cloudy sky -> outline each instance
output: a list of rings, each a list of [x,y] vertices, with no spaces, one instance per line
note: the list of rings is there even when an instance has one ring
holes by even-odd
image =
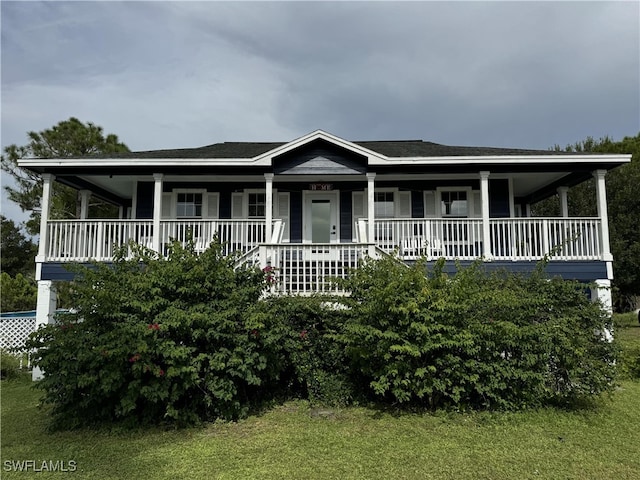
[[[133,150],[193,147],[224,141],[288,141],[319,128],[351,140],[422,139],[452,145],[501,146],[544,149],[606,134],[617,139],[640,132],[640,2],[55,2],[1,2],[2,58],[2,146],[26,143],[26,131],[45,129],[72,116],[103,126],[106,132],[116,134]],[[2,212],[18,221],[24,218],[3,196]]]

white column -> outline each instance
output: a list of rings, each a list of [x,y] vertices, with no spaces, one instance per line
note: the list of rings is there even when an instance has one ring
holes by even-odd
[[[482,171],[479,173],[480,177],[481,201],[482,213],[483,249],[483,253],[485,260],[491,260],[492,256],[491,248],[490,223],[490,214],[489,207],[490,209],[489,190],[489,176],[490,172],[486,171]]]
[[[36,307],[36,329],[42,325],[53,323],[53,316],[55,313],[57,302],[57,297],[55,289],[51,280],[39,280],[38,283],[37,302]],[[38,367],[34,367],[32,371],[32,381],[40,380],[43,376],[43,372]]]
[[[558,193],[560,202],[560,216],[564,218],[568,218],[568,187],[562,186],[557,188]]]
[[[266,183],[265,190],[265,239],[266,243],[270,243],[272,234],[273,212],[273,183],[274,173],[264,173]]]
[[[591,297],[592,301],[600,301],[602,305],[604,310],[611,316],[613,312],[612,305],[611,285],[611,281],[607,279],[599,279],[595,281],[595,287],[591,289]]]
[[[162,203],[163,177],[164,175],[160,173],[154,173],[153,175],[155,184],[154,185],[153,221],[153,248],[156,252],[161,253],[161,244],[160,223],[162,211]]]
[[[119,219],[123,219],[124,217],[124,208],[121,204],[118,208],[118,217]]]
[[[530,203],[526,203],[525,206],[525,215],[527,218],[531,217],[531,205]]]
[[[43,183],[43,187],[41,205],[41,210],[40,229],[38,253],[36,257],[36,280],[41,279],[41,268],[42,264],[45,260],[45,256],[47,251],[46,247],[49,240],[47,224],[49,219],[52,184],[55,178],[55,176],[51,174],[42,174]]]
[[[603,261],[611,262],[613,259],[610,249],[610,245],[608,225],[608,214],[606,196],[606,189],[605,180],[606,170],[596,170],[593,174],[596,181],[597,209],[601,224],[602,257]]]
[[[376,173],[367,173],[367,210],[368,227],[367,232],[367,242],[372,244],[375,243],[375,198],[374,194],[375,188],[375,181]]]
[[[89,198],[90,200],[91,191],[87,190],[79,190],[80,198],[80,219],[84,220],[88,218]]]

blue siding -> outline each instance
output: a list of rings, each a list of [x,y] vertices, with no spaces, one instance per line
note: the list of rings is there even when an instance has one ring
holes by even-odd
[[[137,187],[136,219],[149,219],[153,218],[153,206],[154,184],[153,182],[138,182]]]
[[[302,205],[302,191],[291,191],[290,196],[290,243],[302,243],[302,218],[303,214]]]
[[[340,191],[340,242],[343,243],[352,241],[353,235],[352,229],[353,225],[352,216],[352,191]]]
[[[592,261],[568,261],[566,262],[549,262],[545,270],[550,277],[559,277],[569,280],[575,280],[583,282],[591,282],[597,279],[607,279],[606,262]],[[502,261],[484,262],[482,267],[488,272],[503,270],[525,274],[529,274],[536,268],[537,262],[529,261],[516,262]],[[70,264],[58,263],[43,263],[42,268],[42,280],[71,280],[75,279],[75,274],[67,269]],[[456,263],[452,261],[446,261],[444,271],[451,274],[456,273]],[[472,262],[470,261],[459,261],[460,266],[466,269]],[[301,242],[301,229],[295,228],[300,239],[291,241]],[[432,269],[434,262],[428,262],[428,268]],[[92,266],[88,262],[83,266]],[[301,222],[295,225],[301,226]]]
[[[224,219],[231,219],[231,191],[221,191],[219,199],[219,218]]]
[[[425,192],[421,191],[411,190],[411,214],[412,218],[424,218],[424,193]]]
[[[76,274],[68,270],[70,263],[45,263],[42,265],[41,276],[41,280],[66,281],[70,281],[76,279]],[[92,265],[88,263],[84,263],[81,265],[88,266]]]
[[[575,280],[583,282],[589,282],[599,279],[607,279],[606,262],[594,261],[558,261],[558,262],[548,262],[546,269],[547,274],[551,277],[560,277],[567,280]],[[537,262],[531,261],[494,261],[492,262],[486,262],[482,264],[485,271],[490,272],[502,270],[524,274],[530,274],[536,268]],[[452,274],[456,272],[456,263],[453,261],[446,261],[444,271],[447,273]],[[470,261],[459,261],[460,266],[464,268],[469,266],[472,262]],[[436,262],[429,262],[429,269]]]
[[[494,218],[509,217],[510,215],[509,200],[509,189],[508,180],[504,179],[496,179],[492,180],[490,179],[489,184],[490,206],[490,217]]]

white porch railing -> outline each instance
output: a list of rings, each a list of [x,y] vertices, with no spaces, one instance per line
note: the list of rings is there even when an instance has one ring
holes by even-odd
[[[63,262],[70,261],[86,261],[91,260],[104,261],[112,259],[115,248],[127,244],[130,240],[151,248],[153,244],[153,220],[50,220],[47,224],[47,244],[45,250],[46,260]]]
[[[489,219],[490,241],[489,249],[485,250],[483,243],[483,219],[376,219],[374,226],[374,242],[384,251],[388,253],[395,251],[405,260],[413,260],[424,255],[428,258],[437,258],[442,257],[450,259],[473,260],[484,255],[499,260],[539,260],[547,254],[553,253],[551,260],[602,260],[601,221],[597,218],[517,218]],[[356,230],[360,233],[359,241],[366,241],[367,220],[360,220]]]
[[[269,244],[261,245],[258,249],[258,255],[253,258],[263,265],[267,265],[273,268],[273,284],[271,288],[272,293],[301,294],[326,293],[342,293],[331,281],[332,278],[346,278],[350,270],[357,267],[366,255],[375,255],[375,246],[361,243],[329,244]]]
[[[73,261],[107,261],[112,259],[115,249],[132,241],[149,248],[153,247],[154,233],[152,220],[50,220],[47,224],[47,244],[45,250],[46,261],[62,262]],[[274,220],[271,239],[266,238],[265,220],[228,220],[161,220],[160,225],[161,252],[166,253],[166,247],[173,239],[185,243],[190,237],[194,240],[196,250],[205,251],[216,234],[223,244],[227,254],[233,251],[247,252],[259,244],[269,241],[279,241],[283,230],[281,220]]]
[[[242,219],[240,220],[161,220],[161,243],[166,244],[173,239],[185,244],[189,238],[193,239],[196,251],[205,251],[216,235],[223,245],[225,255],[235,251],[244,253],[261,244],[274,239],[266,239],[265,220],[256,220]],[[272,231],[277,237],[281,232],[282,220],[274,220]]]
[[[436,258],[443,257],[447,258],[474,259],[482,256],[482,219],[376,219],[374,225],[374,241],[383,251],[390,253],[396,250],[403,259],[412,260],[425,255],[429,258]]]
[[[602,258],[601,238],[600,234],[601,222],[598,218],[535,218],[526,218],[491,219],[491,249],[493,258],[507,260],[536,260],[552,252],[551,260],[598,260]]]

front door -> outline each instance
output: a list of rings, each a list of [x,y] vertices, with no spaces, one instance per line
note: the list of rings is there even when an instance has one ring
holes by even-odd
[[[305,199],[304,232],[304,243],[339,243],[338,205],[338,192],[324,192],[320,193],[312,192],[306,192]]]

